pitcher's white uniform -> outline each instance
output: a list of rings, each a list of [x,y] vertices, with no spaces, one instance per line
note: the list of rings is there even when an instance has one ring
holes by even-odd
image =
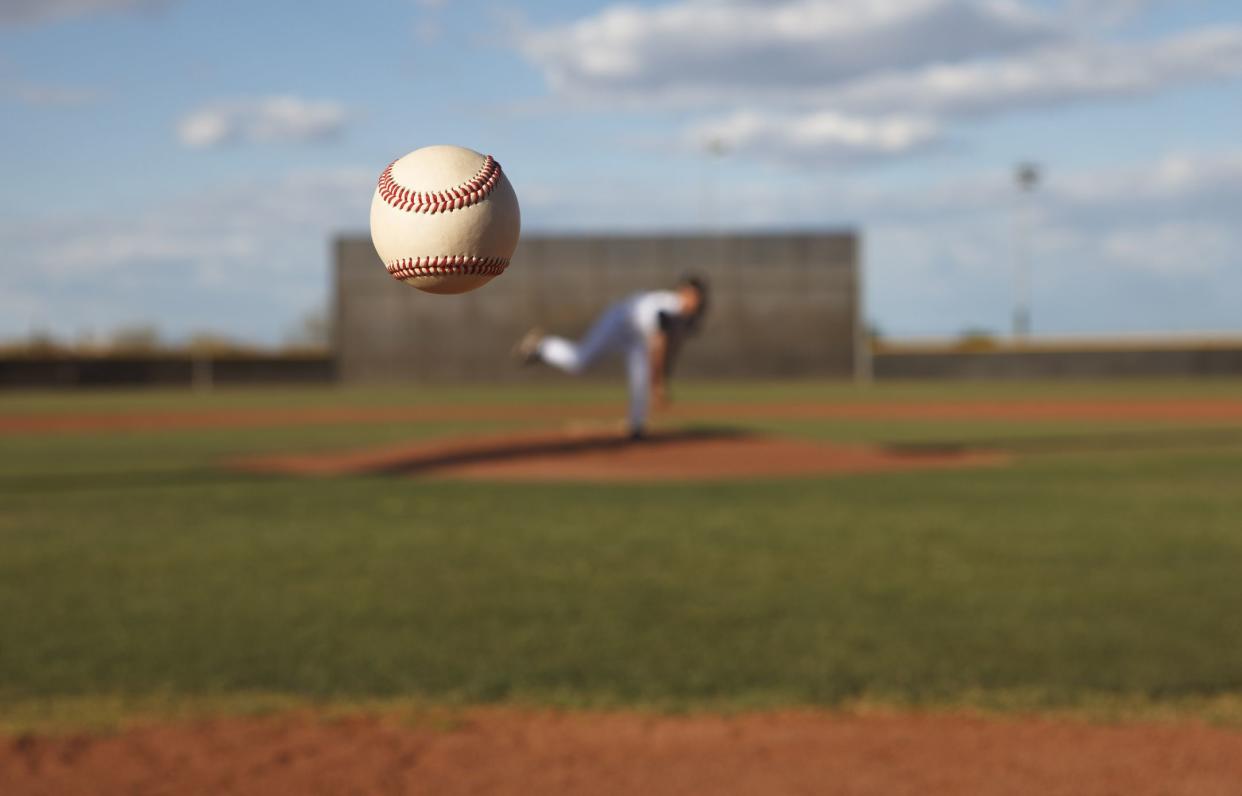
[[[653,291],[634,294],[610,306],[582,339],[577,343],[555,336],[544,337],[538,345],[537,352],[541,360],[569,373],[581,373],[602,355],[619,351],[625,355],[629,389],[629,425],[632,430],[642,430],[647,416],[650,372],[650,338],[660,331],[660,317],[662,313],[676,315],[681,311],[681,298],[674,291]]]

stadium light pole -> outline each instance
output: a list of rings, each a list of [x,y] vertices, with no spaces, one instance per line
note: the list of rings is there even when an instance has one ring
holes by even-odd
[[[1015,306],[1013,316],[1013,337],[1018,340],[1024,340],[1029,336],[1032,328],[1031,309],[1031,283],[1030,242],[1032,222],[1031,215],[1033,205],[1031,197],[1042,178],[1042,170],[1038,164],[1027,162],[1017,165],[1015,172],[1015,179],[1019,194],[1015,222]]]
[[[707,156],[703,193],[703,216],[702,221],[705,231],[709,234],[718,236],[721,231],[721,222],[717,204],[717,197],[719,164],[729,152],[728,142],[719,137],[713,137],[704,142],[704,151]]]
[[[728,142],[717,135],[705,141],[703,146],[706,157],[704,180],[702,233],[711,243],[717,263],[725,261],[727,245],[725,239],[722,218],[717,198],[721,163],[730,151]]]

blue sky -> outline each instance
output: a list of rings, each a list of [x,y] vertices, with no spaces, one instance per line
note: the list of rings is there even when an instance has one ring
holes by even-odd
[[[1041,334],[1242,331],[1242,6],[1222,0],[674,0],[667,2],[207,2],[199,0],[7,0],[0,12],[0,243],[0,339],[42,330],[70,340],[147,322],[175,340],[205,330],[275,345],[328,299],[329,240],[341,231],[364,233],[374,177],[392,158],[428,143],[455,143],[497,155],[519,193],[527,232],[853,227],[865,236],[868,315],[891,336],[952,335],[966,328],[1007,329],[1014,296],[1015,162],[1039,161],[1047,177],[1030,205],[1035,331]],[[719,158],[705,153],[709,140],[726,147]]]

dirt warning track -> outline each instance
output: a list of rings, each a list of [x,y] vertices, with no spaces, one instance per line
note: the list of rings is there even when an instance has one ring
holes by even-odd
[[[6,796],[193,794],[477,794],[717,794],[849,794],[859,796],[1125,794],[1129,796],[1226,796],[1238,793],[1242,777],[1242,732],[1193,723],[1106,726],[1044,719],[990,719],[950,714],[848,715],[799,711],[721,716],[661,717],[636,713],[552,713],[490,708],[461,713],[445,730],[382,717],[323,718],[307,713],[143,726],[104,736],[0,738],[0,779]]]

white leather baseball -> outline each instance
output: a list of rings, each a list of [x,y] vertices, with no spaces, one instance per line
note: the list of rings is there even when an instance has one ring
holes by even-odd
[[[445,145],[420,148],[393,162],[381,175],[371,205],[370,225],[374,246],[389,273],[397,279],[429,293],[449,294],[462,293],[479,287],[506,270],[520,235],[520,212],[515,192],[496,161],[470,149]]]

